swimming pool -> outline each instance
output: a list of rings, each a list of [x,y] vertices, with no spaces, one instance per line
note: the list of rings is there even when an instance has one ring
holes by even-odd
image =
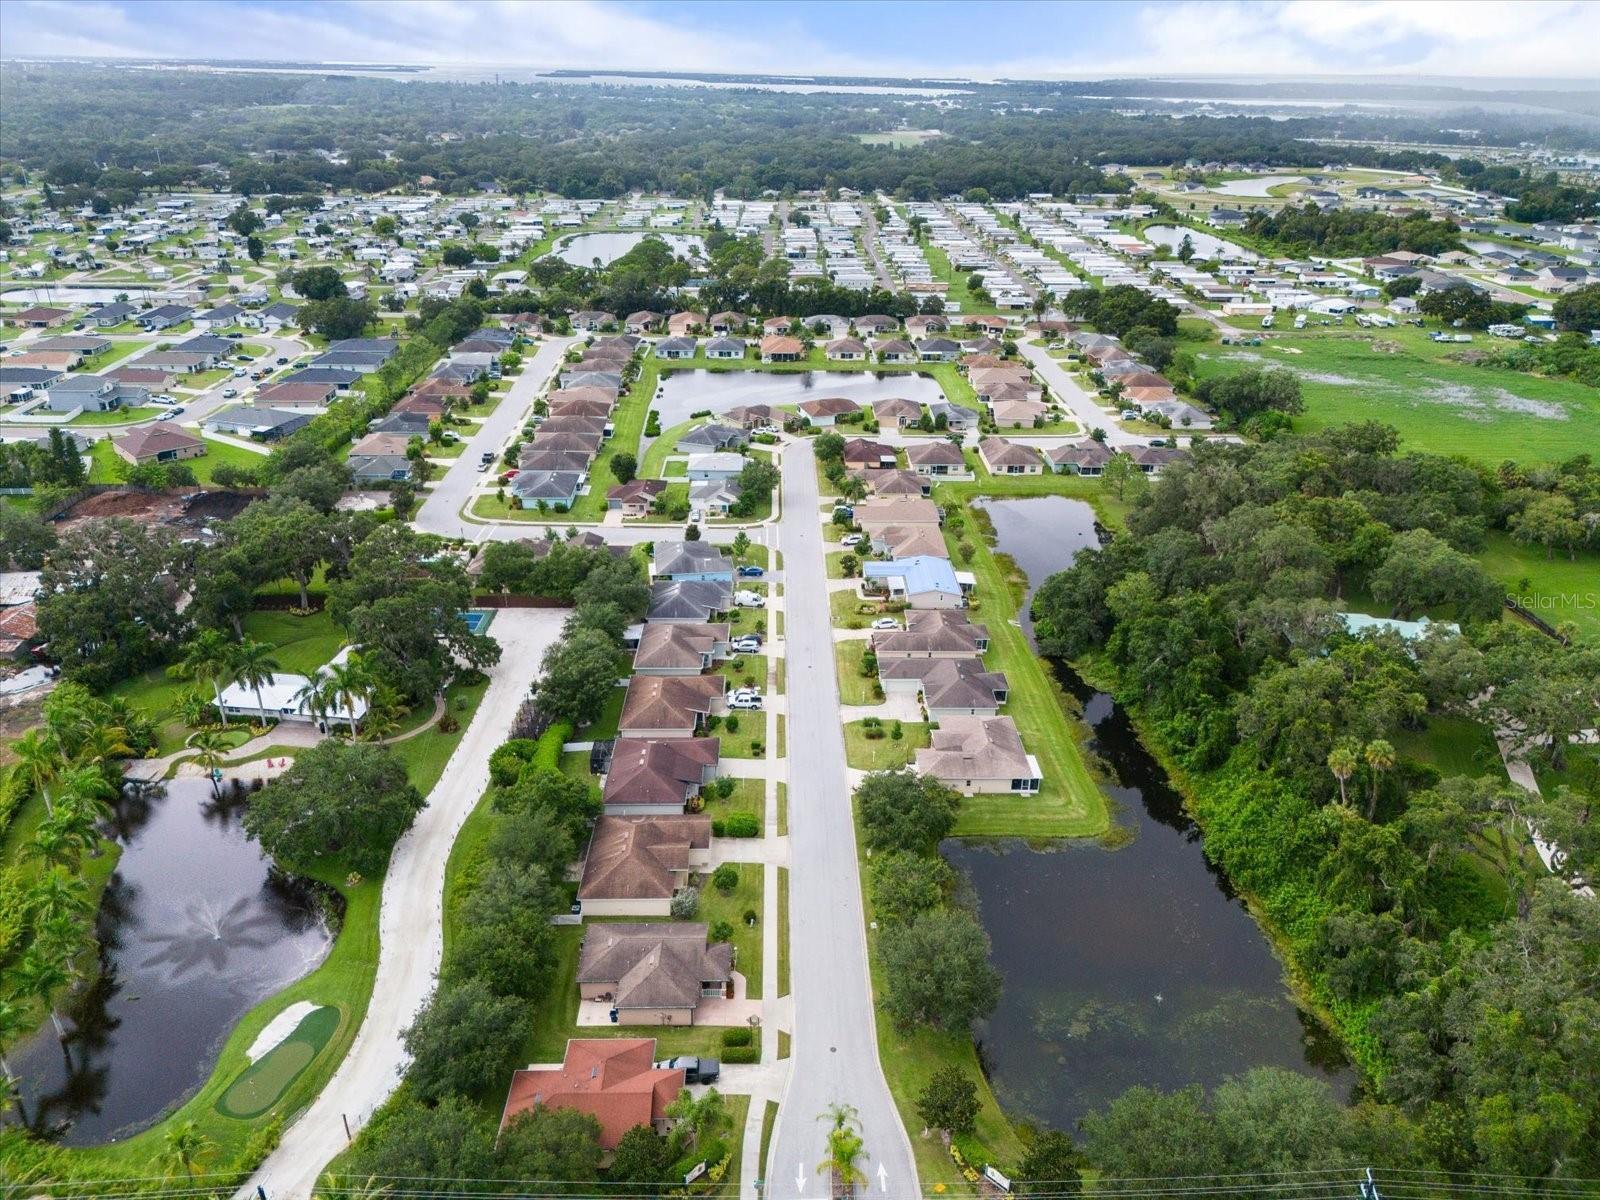
[[[465,611],[461,614],[471,633],[476,634],[483,633],[492,620],[493,612],[489,610],[470,609]]]

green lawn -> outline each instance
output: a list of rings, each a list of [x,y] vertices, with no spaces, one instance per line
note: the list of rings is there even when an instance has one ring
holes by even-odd
[[[344,644],[345,636],[324,609],[305,615],[297,615],[286,611],[260,609],[248,613],[243,622],[246,636],[274,647],[273,656],[283,671],[298,674],[307,674],[328,662]]]
[[[1484,551],[1477,556],[1484,567],[1528,608],[1553,625],[1571,622],[1578,627],[1579,636],[1588,641],[1600,640],[1600,553],[1580,552],[1574,561],[1560,552],[1548,557],[1542,547],[1521,545],[1505,533],[1490,532]]]
[[[667,478],[665,459],[680,454],[676,449],[677,441],[695,427],[705,423],[706,418],[692,418],[664,430],[652,442],[640,461],[638,472],[640,478]],[[681,476],[685,470],[680,470],[676,473]]]
[[[1105,831],[1109,822],[1105,798],[1088,769],[1056,680],[1031,647],[1017,621],[1019,606],[1007,573],[982,537],[968,539],[975,552],[967,567],[978,579],[971,603],[972,619],[987,626],[991,639],[986,663],[1007,675],[1011,695],[1004,711],[1014,720],[1026,749],[1038,758],[1044,781],[1040,794],[1032,797],[996,796],[976,797],[964,804],[955,833],[964,836],[1019,836],[1026,837],[1095,836]],[[1106,524],[1114,523],[1103,502],[1109,498],[1096,481],[1069,476],[1041,476],[1002,481],[986,477],[973,482],[940,485],[934,498],[947,506],[960,507],[985,494],[1070,494],[1093,502]],[[1025,490],[995,487],[1002,482],[1033,485]],[[956,538],[946,532],[953,549]]]
[[[722,819],[734,813],[751,813],[765,825],[765,781],[751,778],[739,778],[734,780],[734,789],[726,799],[714,796],[704,802],[703,812],[714,819]]]
[[[740,710],[721,717],[709,718],[717,724],[708,732],[720,740],[720,753],[722,758],[762,758],[770,755],[772,747],[766,746],[766,714],[764,710]],[[737,729],[731,731],[727,723],[731,720],[737,722]],[[756,745],[763,747],[761,753],[756,752]]]
[[[892,770],[910,763],[916,750],[927,747],[930,743],[930,724],[921,722],[902,722],[902,737],[896,740],[892,735],[892,722],[883,722],[884,735],[877,739],[867,738],[864,721],[852,721],[843,726],[847,763],[849,767],[862,770]]]
[[[1397,428],[1406,447],[1442,454],[1459,454],[1494,465],[1506,459],[1557,461],[1571,456],[1578,447],[1600,445],[1600,393],[1576,382],[1453,361],[1450,355],[1486,349],[1493,339],[1475,333],[1473,346],[1438,345],[1427,340],[1425,330],[1403,327],[1372,331],[1342,328],[1281,332],[1262,347],[1212,347],[1198,354],[1198,373],[1202,378],[1257,366],[1285,367],[1300,375],[1308,411],[1295,424],[1308,430],[1361,421],[1381,421]]]
[[[917,1098],[935,1073],[949,1066],[957,1067],[976,1085],[980,1106],[973,1136],[988,1149],[993,1162],[1003,1171],[1012,1173],[1023,1155],[1023,1146],[988,1085],[971,1036],[966,1031],[945,1033],[923,1027],[901,1032],[881,1005],[875,1005],[879,1053],[885,1076],[912,1145],[924,1195],[955,1188],[963,1196],[970,1187],[939,1138],[918,1136],[924,1124],[916,1109]],[[877,952],[878,931],[873,930],[873,911],[867,888],[862,891],[874,993],[881,994],[885,985]],[[862,846],[857,812],[857,846]],[[862,860],[860,875],[865,878],[866,866]]]
[[[776,935],[778,939],[777,969],[778,973],[777,994],[780,998],[789,994],[791,984],[789,950],[790,941],[789,868],[780,867],[777,882],[778,910]]]
[[[741,686],[755,687],[765,692],[767,688],[768,672],[768,661],[764,654],[738,655],[724,662],[719,671],[728,681],[729,690]]]
[[[81,412],[66,423],[71,426],[96,426],[130,424],[154,418],[165,410],[161,406],[146,405],[114,409],[103,412]]]
[[[244,448],[210,438],[204,438],[206,453],[197,458],[182,460],[182,464],[190,468],[200,484],[211,484],[216,468],[224,464],[258,471],[267,461],[267,456]],[[122,482],[122,472],[131,466],[115,452],[110,441],[103,438],[93,444],[90,455],[91,460],[88,481],[97,484]]]
[[[863,659],[869,648],[868,642],[861,640],[835,642],[834,653],[835,665],[841,703],[847,705],[870,705],[882,703],[883,699],[876,673],[864,674],[862,670]]]
[[[740,875],[739,884],[726,895],[710,883],[709,876],[702,881],[698,919],[709,925],[723,919],[732,926],[736,969],[746,976],[748,997],[756,999],[762,997],[762,940],[765,917],[763,913],[763,865],[758,863],[738,864]],[[746,923],[744,915],[751,910],[757,915],[754,925]]]
[[[390,747],[405,764],[412,783],[425,795],[430,792],[444,771],[450,757],[461,740],[487,689],[487,679],[473,684],[452,684],[446,691],[446,702],[450,713],[459,723],[459,728],[452,733],[442,733],[435,729],[394,744]]]
[[[606,502],[605,494],[614,478],[610,469],[611,460],[620,453],[636,454],[650,403],[655,394],[659,371],[658,364],[652,355],[641,360],[638,377],[620,400],[611,418],[614,426],[614,435],[603,443],[599,454],[590,469],[591,488],[589,493],[579,497],[573,507],[572,518],[578,521],[598,521],[604,517]]]
[[[618,687],[613,690],[601,712],[594,722],[577,731],[571,740],[576,741],[591,741],[616,738],[621,712],[626,696],[626,688]],[[621,671],[619,677],[627,672]]]
[[[1497,747],[1488,729],[1480,723],[1464,717],[1436,716],[1427,718],[1425,728],[1419,731],[1401,729],[1394,739],[1395,748],[1404,756],[1434,767],[1442,776],[1498,774],[1502,769]]]

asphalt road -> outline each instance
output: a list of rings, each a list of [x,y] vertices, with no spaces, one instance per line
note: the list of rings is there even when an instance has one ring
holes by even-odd
[[[773,1135],[764,1196],[773,1200],[828,1197],[828,1178],[816,1172],[825,1155],[826,1123],[819,1119],[832,1104],[848,1104],[859,1112],[871,1195],[909,1197],[919,1194],[911,1148],[883,1075],[878,1055],[851,802],[841,731],[814,457],[809,441],[799,440],[784,451],[781,545],[784,552],[789,774],[791,926],[790,959],[794,1007],[793,1064]]]
[[[412,829],[398,842],[384,880],[380,921],[380,957],[366,1018],[345,1058],[319,1096],[286,1131],[279,1146],[237,1193],[239,1200],[252,1200],[259,1185],[270,1200],[308,1200],[323,1168],[346,1147],[345,1125],[356,1132],[394,1090],[407,1063],[400,1034],[431,994],[442,955],[442,896],[446,861],[459,830],[488,784],[488,756],[508,737],[513,718],[535,676],[546,648],[557,639],[566,614],[564,609],[505,609],[497,611],[489,633],[501,644],[502,654],[481,704]]]
[[[512,380],[510,388],[493,412],[486,418],[463,452],[430,490],[415,516],[414,525],[422,531],[451,536],[473,536],[475,528],[462,520],[460,513],[471,497],[474,486],[488,474],[477,470],[482,453],[490,450],[498,457],[513,434],[524,423],[534,400],[562,362],[568,349],[580,339],[572,338],[553,338],[539,344],[536,351],[525,359],[522,372]]]

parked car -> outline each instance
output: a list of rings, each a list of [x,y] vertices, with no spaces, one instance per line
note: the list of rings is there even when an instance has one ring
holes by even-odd
[[[734,597],[735,606],[741,607],[756,608],[765,606],[765,597],[759,593],[748,590],[739,590]]]
[[[166,406],[174,404],[175,400],[172,396],[164,394],[156,394],[149,397],[149,404]]]
[[[873,621],[871,627],[874,630],[899,630],[903,627],[900,622],[892,618],[885,617]]]
[[[182,414],[186,411],[184,406],[180,405],[176,405],[170,409],[170,415],[174,417]]]
[[[231,387],[223,388],[223,392],[222,394],[224,398],[232,399],[238,396],[238,389]]]
[[[679,1056],[654,1063],[654,1068],[667,1070],[682,1069],[685,1073],[685,1082],[689,1084],[706,1084],[713,1083],[720,1077],[720,1064],[719,1060],[689,1056]]]
[[[746,634],[730,642],[730,648],[737,653],[758,653],[762,646],[762,640],[760,636],[755,634]]]
[[[728,707],[732,709],[747,710],[760,710],[763,704],[762,697],[756,694],[736,694],[728,700]]]
[[[286,365],[291,360],[286,356],[278,356],[275,361],[277,365]]]
[[[847,547],[853,547],[859,545],[865,540],[865,536],[860,533],[852,533],[844,536],[841,540],[841,545]]]
[[[764,576],[765,572],[762,567],[753,565],[739,567],[738,575],[743,578],[760,578]]]
[[[242,378],[247,377],[249,373],[247,368],[241,366],[233,368],[232,375],[236,378]]]

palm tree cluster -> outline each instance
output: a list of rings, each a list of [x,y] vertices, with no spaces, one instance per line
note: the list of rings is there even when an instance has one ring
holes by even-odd
[[[827,1136],[828,1156],[816,1167],[819,1174],[828,1173],[832,1180],[832,1191],[835,1196],[853,1194],[855,1188],[867,1179],[861,1164],[866,1155],[860,1129],[859,1114],[855,1108],[846,1104],[833,1104],[819,1119],[829,1122],[830,1128]]]
[[[28,731],[11,745],[16,761],[0,778],[0,813],[12,813],[26,798],[37,798],[45,813],[24,845],[18,864],[0,872],[0,905],[6,916],[0,923],[0,1072],[1,1104],[17,1101],[16,1087],[3,1050],[32,1029],[41,1003],[64,1045],[70,1035],[57,1007],[63,989],[78,982],[95,906],[81,873],[84,859],[102,853],[102,823],[110,819],[121,775],[120,761],[151,741],[152,731],[119,702],[95,700],[81,685],[64,684],[45,702],[42,726]]]
[[[200,632],[186,645],[183,655],[168,671],[176,678],[210,684],[222,727],[228,728],[229,722],[222,698],[222,689],[229,684],[239,684],[254,690],[258,711],[263,709],[261,689],[273,682],[280,665],[272,656],[273,646],[246,638],[239,642],[230,641],[220,630],[208,629]],[[184,719],[198,714],[191,700],[185,703]]]

